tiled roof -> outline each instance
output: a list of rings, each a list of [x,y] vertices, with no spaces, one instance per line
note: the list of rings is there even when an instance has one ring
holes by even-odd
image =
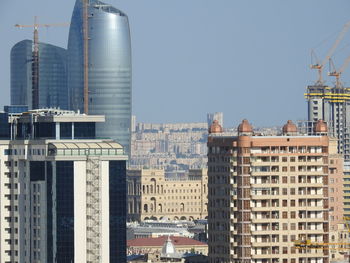
[[[167,236],[163,236],[155,238],[150,237],[146,238],[140,238],[132,239],[127,241],[127,246],[130,247],[136,247],[140,246],[149,247],[153,247],[157,246],[162,247],[167,239],[169,237]],[[175,247],[178,246],[207,246],[207,244],[190,238],[184,237],[174,236],[170,236],[170,238]]]

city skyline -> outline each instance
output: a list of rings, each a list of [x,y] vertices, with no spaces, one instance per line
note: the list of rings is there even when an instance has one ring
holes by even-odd
[[[210,1],[174,2],[149,1],[145,3],[112,0],[107,2],[128,14],[130,22],[133,58],[133,112],[141,122],[186,122],[205,121],[205,113],[219,111],[229,116],[225,122],[226,126],[234,126],[241,118],[248,118],[256,126],[277,124],[282,115],[289,119],[306,119],[306,102],[302,95],[306,86],[313,83],[317,76],[316,72],[308,69],[310,49],[316,46],[316,51],[321,59],[331,46],[336,34],[349,19],[346,10],[350,3],[340,0],[337,5],[332,5],[325,1],[295,1],[283,4],[276,1],[245,3],[226,1],[215,3]],[[1,44],[1,77],[3,81],[3,94],[0,105],[9,104],[10,85],[9,58],[10,48],[18,41],[32,38],[32,30],[18,30],[13,25],[17,23],[32,24],[34,14],[39,16],[40,23],[69,22],[74,1],[67,3],[38,1],[34,4],[16,0],[4,4],[1,33],[7,35],[8,42]],[[39,39],[44,42],[67,48],[68,27],[39,30]],[[340,66],[349,52],[346,46],[349,42],[349,33],[336,52],[336,65]],[[343,80],[349,84],[349,71],[344,71]],[[332,19],[319,19],[330,14],[338,14]],[[252,107],[244,107],[248,98]],[[225,91],[229,96],[220,97]],[[17,9],[20,3],[23,10]],[[18,15],[13,16],[15,10]]]

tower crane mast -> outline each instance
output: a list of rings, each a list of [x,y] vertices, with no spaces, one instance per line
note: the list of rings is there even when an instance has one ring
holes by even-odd
[[[332,60],[330,58],[330,66],[331,70],[332,71],[328,72],[328,76],[332,76],[336,78],[336,87],[338,88],[342,86],[342,84],[340,80],[340,77],[344,70],[346,69],[350,62],[350,56],[348,56],[345,60],[343,64],[339,69],[340,70],[336,70]]]
[[[21,29],[24,28],[34,28],[33,37],[32,61],[32,109],[36,109],[39,108],[39,35],[38,31],[39,27],[44,27],[49,28],[47,27],[67,26],[70,24],[68,23],[46,24],[40,24],[37,22],[37,18],[35,15],[34,20],[34,24],[26,25],[21,24],[17,24],[14,26]]]

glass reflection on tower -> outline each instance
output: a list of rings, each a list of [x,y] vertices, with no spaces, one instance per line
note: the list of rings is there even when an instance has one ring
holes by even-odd
[[[112,138],[124,146],[127,154],[130,154],[131,107],[131,78],[132,74],[131,61],[131,44],[128,17],[121,11],[109,5],[99,1],[94,0],[90,0],[88,7],[88,29],[89,33],[88,50],[88,56],[89,62],[88,66],[89,106],[89,114],[106,116],[106,122],[96,124],[96,137]],[[73,12],[69,36],[68,47],[68,84],[70,99],[70,109],[84,111],[83,80],[83,37],[82,0],[77,0]]]

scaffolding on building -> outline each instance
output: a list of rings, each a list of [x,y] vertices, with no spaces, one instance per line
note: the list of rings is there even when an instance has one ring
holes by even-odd
[[[86,206],[87,212],[86,216],[87,224],[87,263],[93,263],[100,262],[101,258],[101,196],[100,167],[99,163],[100,161],[98,157],[88,157],[87,161],[86,178]]]

